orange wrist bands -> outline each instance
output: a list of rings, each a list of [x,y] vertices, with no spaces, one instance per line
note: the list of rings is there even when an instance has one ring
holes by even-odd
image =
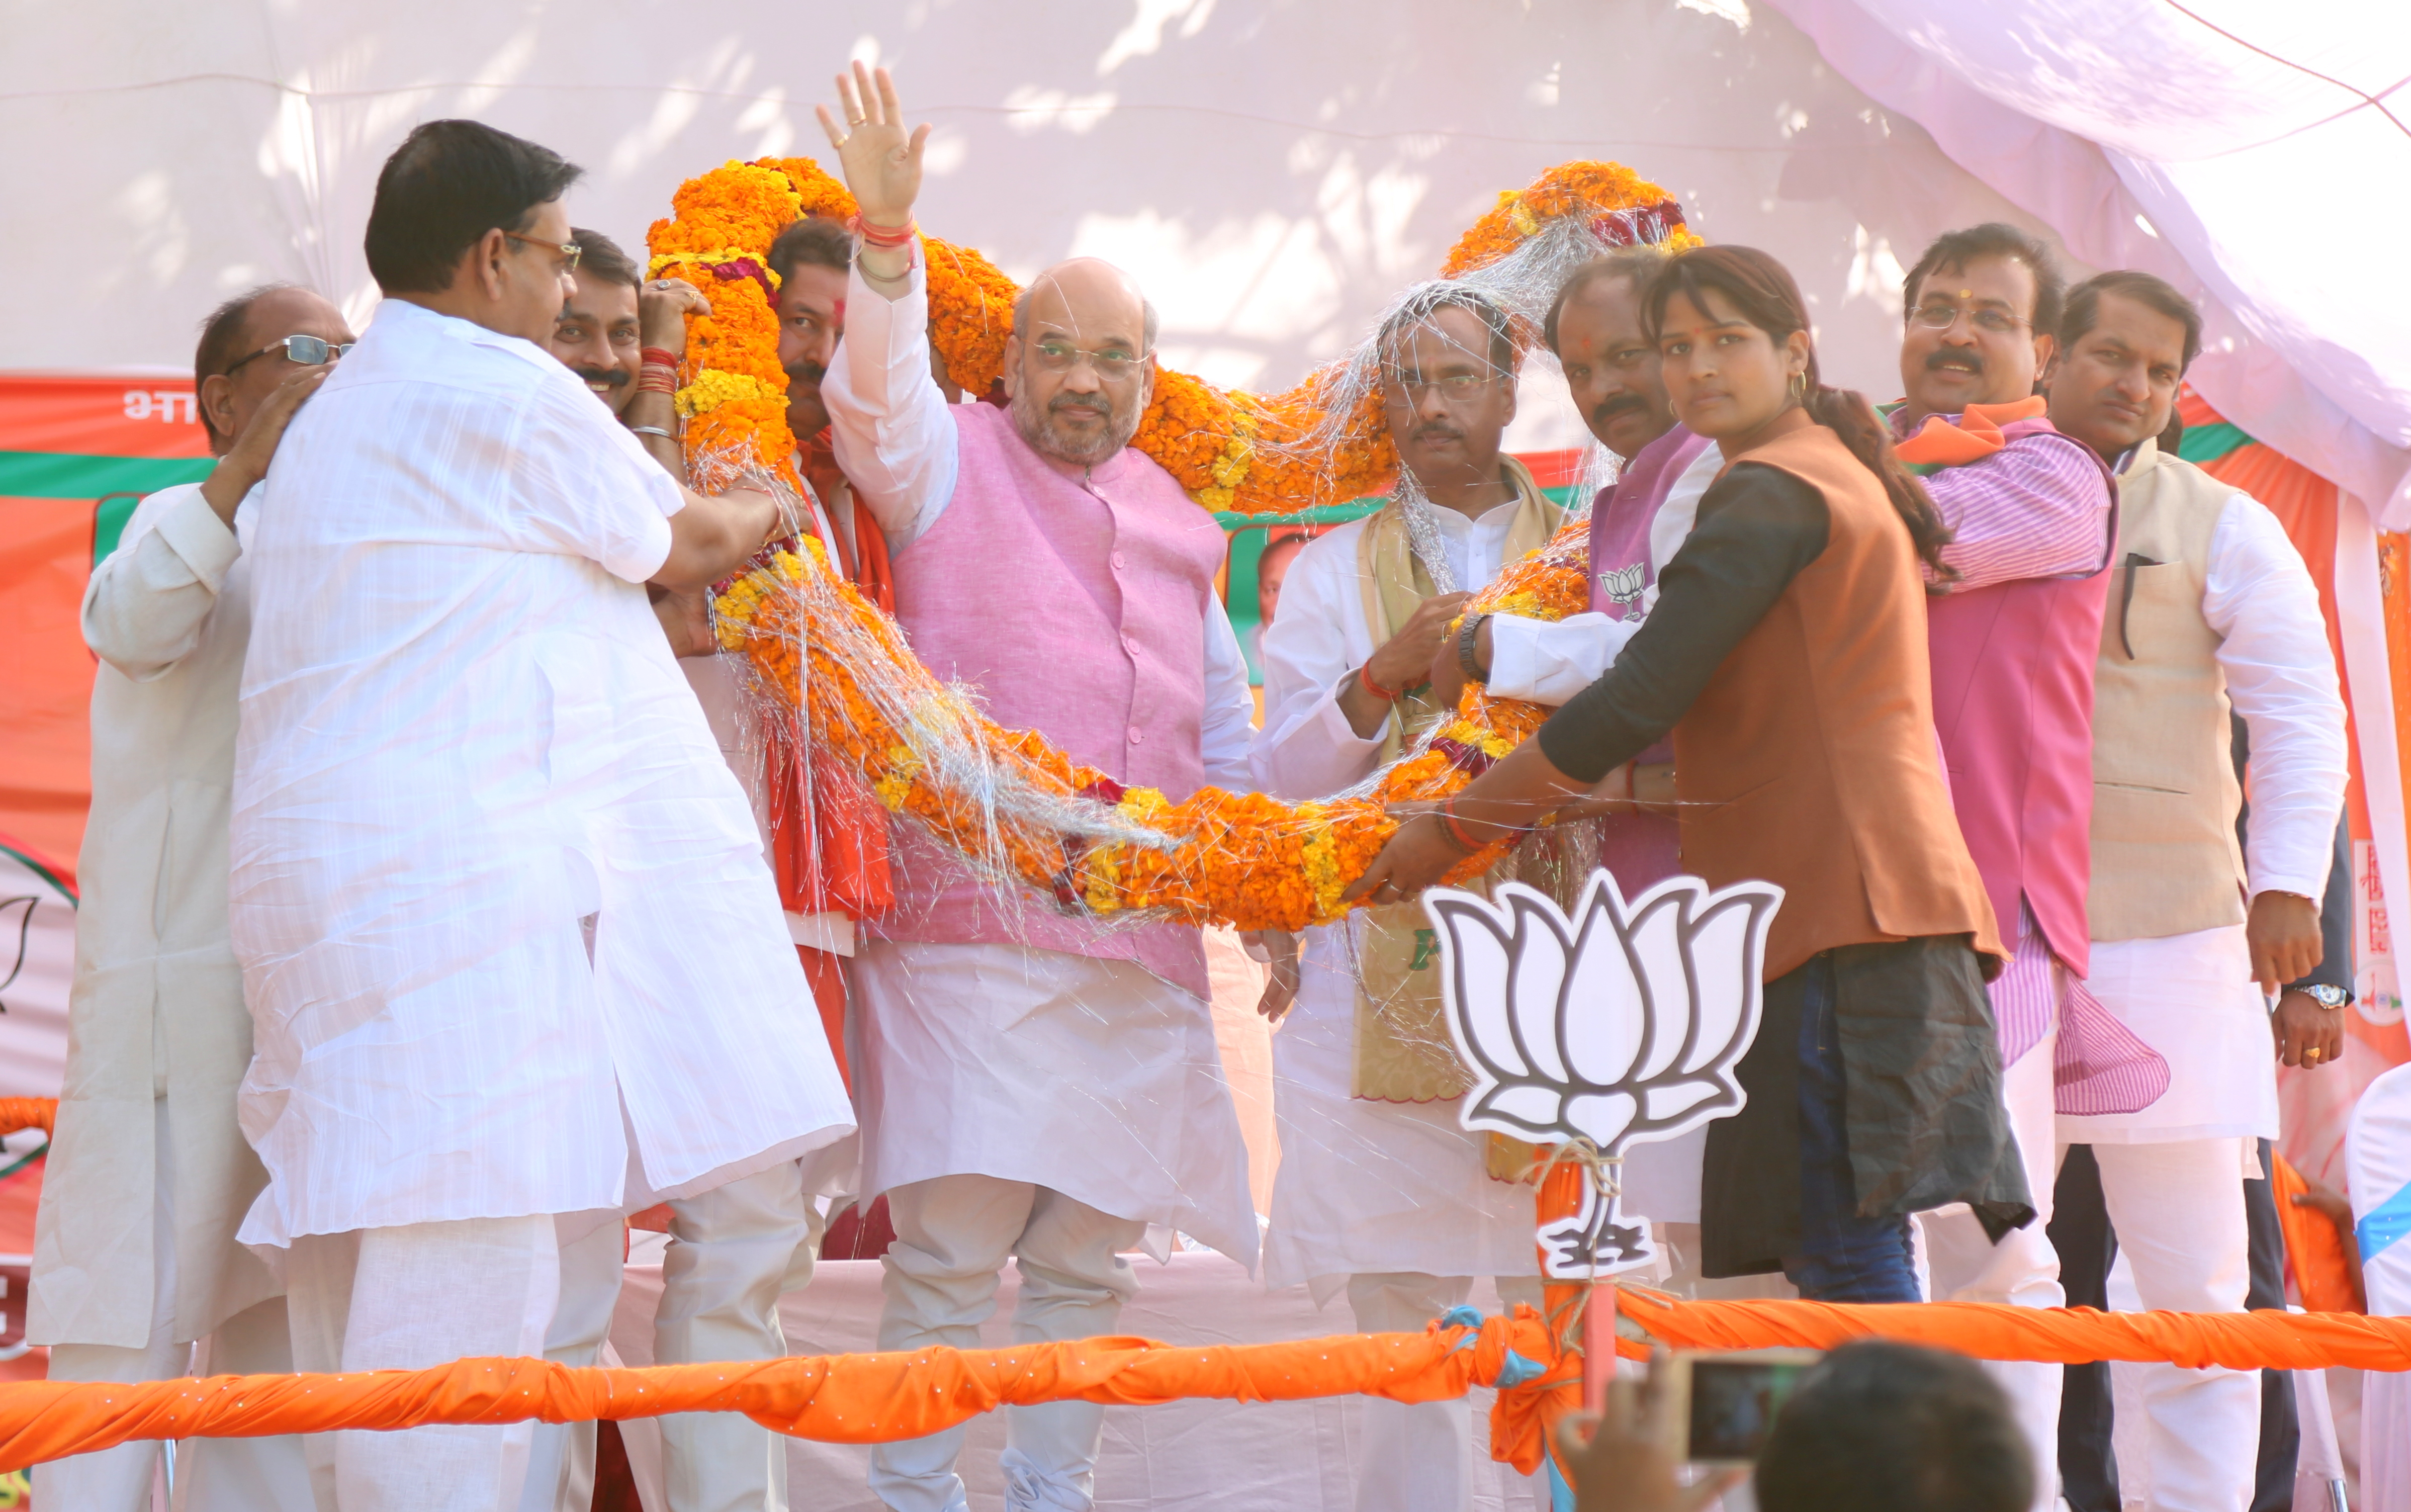
[[[1370,674],[1369,661],[1358,669],[1357,680],[1366,691],[1385,702],[1395,703],[1404,694],[1404,690],[1394,690],[1385,688],[1374,681]]]

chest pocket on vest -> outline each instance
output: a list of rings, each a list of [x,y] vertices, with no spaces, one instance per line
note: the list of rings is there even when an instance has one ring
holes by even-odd
[[[2201,616],[2201,586],[2185,565],[2179,563],[2139,564],[2119,569],[2110,609],[2114,618],[2108,642],[2115,658],[2141,663],[2192,659],[2214,653],[2218,640]]]

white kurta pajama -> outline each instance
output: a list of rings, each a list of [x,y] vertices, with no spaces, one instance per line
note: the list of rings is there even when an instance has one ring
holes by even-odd
[[[2257,1139],[2279,1134],[2269,1006],[2252,976],[2244,925],[2240,923],[2165,936],[2093,941],[2087,985],[2102,1006],[2170,1064],[2169,1090],[2139,1112],[2057,1117],[2059,1143],[2093,1145],[2106,1208],[2146,1307],[2182,1311],[2242,1311],[2248,1284],[2247,1238],[2240,1181],[2257,1168]],[[2347,772],[2344,706],[2315,584],[2281,525],[2264,506],[2239,491],[2222,506],[2211,536],[2200,614],[2218,641],[2214,655],[2227,697],[2250,732],[2250,817],[2244,860],[2250,894],[2278,890],[2316,900],[2323,896]],[[2241,1512],[2251,1497],[2260,1398],[2258,1373],[2143,1365],[2138,1371],[2149,1417],[2153,1505],[2181,1512]]]
[[[1176,1228],[1252,1266],[1258,1246],[1243,1139],[1220,1069],[1207,1001],[1131,962],[993,943],[874,939],[859,945],[852,971],[864,1143],[863,1200],[888,1191],[900,1240],[888,1253],[882,1348],[972,1342],[990,1311],[998,1269],[1011,1255],[1023,1278],[1016,1338],[1076,1338],[1108,1330],[1136,1281],[1117,1253],[1145,1241],[1160,1254]],[[960,466],[958,424],[928,375],[926,294],[917,270],[893,302],[852,277],[845,336],[823,383],[840,466],[885,535],[891,560],[902,561],[954,501]],[[1086,1508],[1103,1410],[1087,1402],[1013,1410],[1004,1459],[1010,1508]],[[1243,656],[1218,606],[1203,617],[1202,762],[1206,782],[1245,789],[1252,710]],[[873,1451],[872,1490],[902,1512],[941,1512],[965,1505],[953,1465],[966,1429]]]
[[[392,299],[288,432],[268,479],[252,560],[256,612],[243,689],[233,807],[232,930],[255,1023],[256,1057],[242,1092],[242,1123],[270,1176],[241,1235],[266,1250],[291,1246],[297,1308],[307,1284],[345,1371],[413,1362],[430,1347],[512,1353],[547,1332],[558,1274],[523,1293],[526,1315],[491,1298],[475,1340],[450,1319],[391,1317],[355,1275],[460,1273],[519,1245],[539,1276],[555,1242],[553,1219],[695,1194],[843,1139],[853,1123],[746,805],[665,643],[640,584],[666,560],[678,489],[568,371],[534,345]],[[345,1436],[343,1482],[376,1505],[491,1507],[516,1496],[525,1425]]]
[[[82,885],[66,1079],[37,1226],[28,1340],[51,1346],[51,1379],[168,1379],[189,1372],[197,1340],[215,1372],[291,1370],[284,1301],[270,1271],[232,1236],[265,1176],[236,1124],[235,1093],[251,1052],[251,1028],[227,933],[225,847],[236,729],[236,701],[250,619],[248,571],[238,538],[255,518],[256,495],[243,502],[230,530],[191,483],[143,499],[110,556],[95,569],[82,603],[83,635],[99,658],[92,701],[94,800],[79,872]],[[190,1512],[309,1506],[299,1439],[195,1440],[179,1463]],[[141,1443],[35,1467],[41,1505],[110,1512],[148,1511],[158,1446]]]

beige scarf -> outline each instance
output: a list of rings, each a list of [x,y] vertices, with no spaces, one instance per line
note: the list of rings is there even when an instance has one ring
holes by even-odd
[[[1444,1020],[1436,934],[1418,901],[1364,908],[1358,938],[1360,989],[1354,1023],[1352,1094],[1358,1098],[1399,1102],[1442,1101],[1461,1096],[1472,1084],[1450,1040]],[[1404,507],[1395,499],[1367,520],[1358,541],[1358,565],[1364,609],[1376,648],[1393,637],[1437,589],[1424,564],[1412,554]],[[1502,470],[1520,498],[1501,555],[1502,565],[1513,563],[1546,544],[1563,521],[1564,509],[1545,499],[1524,463],[1502,456]],[[1448,712],[1431,700],[1427,683],[1394,702],[1380,759],[1384,766],[1395,760]]]

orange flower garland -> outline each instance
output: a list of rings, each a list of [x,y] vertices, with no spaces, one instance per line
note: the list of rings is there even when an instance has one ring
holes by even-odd
[[[1388,805],[1451,795],[1539,728],[1548,710],[1469,688],[1455,715],[1357,793],[1306,804],[1206,787],[1179,803],[1075,764],[1034,732],[1002,730],[914,660],[899,628],[828,567],[819,543],[809,539],[737,578],[714,604],[721,646],[744,658],[761,693],[791,711],[801,701],[805,727],[863,777],[887,810],[910,816],[999,879],[1023,882],[1065,908],[1103,916],[1145,911],[1184,920],[1295,931],[1345,914],[1340,895],[1395,829]],[[851,198],[807,158],[728,166],[681,186],[676,218],[654,226],[655,264],[707,272],[715,312],[691,333],[689,458],[708,473],[735,454],[792,476],[767,280],[745,265],[745,247],[765,248],[779,225],[801,213],[852,213]],[[1206,504],[1254,512],[1362,496],[1396,465],[1375,393],[1343,429],[1351,443],[1318,462],[1308,447],[1342,370],[1336,364],[1269,402],[1164,370],[1135,441]],[[1660,216],[1663,192],[1614,164],[1562,165],[1484,217],[1450,256],[1454,272],[1512,251],[1555,215]],[[1015,286],[975,253],[925,238],[934,335],[955,381],[981,392],[999,373]],[[1556,620],[1587,607],[1587,520],[1578,520],[1474,597],[1470,609]],[[1479,875],[1505,852],[1502,844],[1464,861],[1453,877]],[[1698,241],[1663,222],[1637,228],[1646,240]]]
[[[781,227],[803,214],[850,217],[856,208],[849,192],[809,157],[726,164],[682,184],[673,198],[674,215],[651,228],[652,272],[683,276],[708,293],[714,309],[692,326],[680,409],[690,419],[686,438],[690,463],[744,454],[796,484],[788,461],[796,442],[784,420],[785,376],[776,361],[775,275],[759,261]],[[1343,366],[1333,363],[1283,394],[1260,398],[1163,368],[1133,442],[1209,509],[1285,513],[1379,492],[1395,470],[1395,456],[1377,394],[1365,394],[1341,427],[1323,426]],[[1553,168],[1521,192],[1511,192],[1453,248],[1443,272],[1454,277],[1512,251],[1550,219],[1585,213],[1596,224],[1662,217],[1650,238],[1683,247],[1700,240],[1661,215],[1672,201],[1664,189],[1615,163],[1578,161]],[[930,329],[953,381],[976,396],[999,378],[1017,286],[974,249],[923,237]]]

